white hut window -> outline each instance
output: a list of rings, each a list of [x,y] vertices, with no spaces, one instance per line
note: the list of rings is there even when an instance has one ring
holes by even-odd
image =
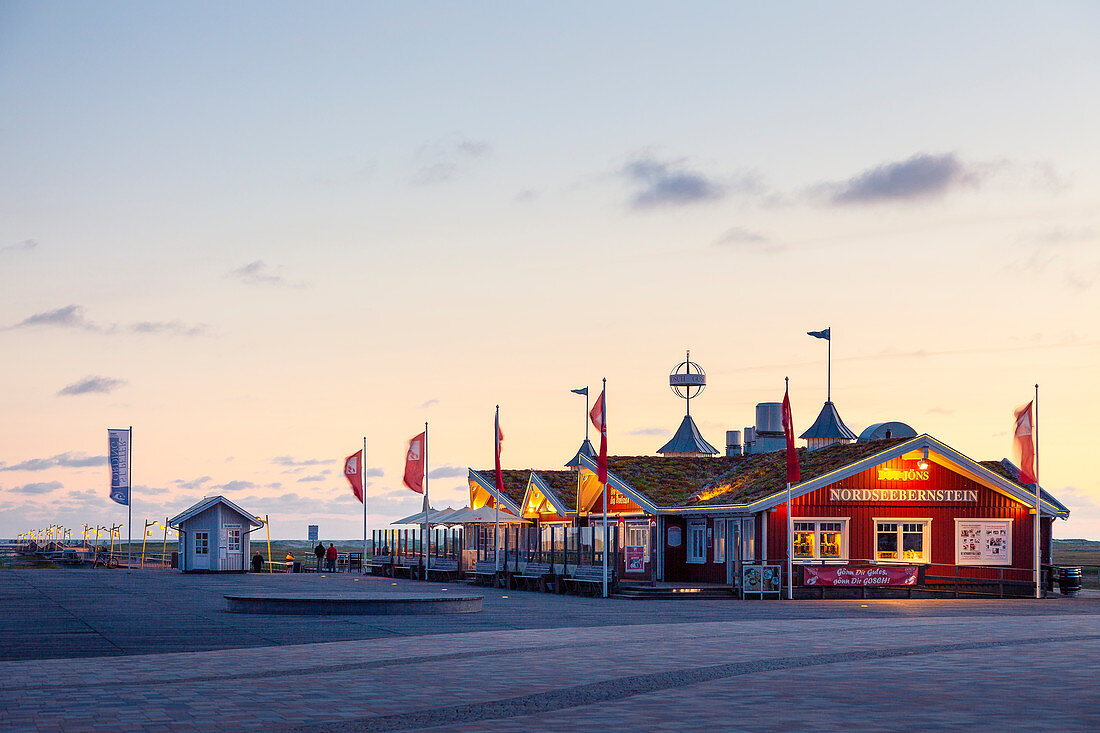
[[[205,555],[209,554],[209,532],[195,532],[195,555]]]
[[[231,552],[241,552],[241,529],[238,527],[228,527],[227,530],[228,535],[227,550]]]

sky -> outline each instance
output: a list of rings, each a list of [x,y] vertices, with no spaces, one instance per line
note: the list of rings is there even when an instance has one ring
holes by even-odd
[[[607,381],[610,452],[652,455],[677,427],[684,412],[666,377],[688,348],[709,379],[691,412],[711,444],[753,422],[754,404],[779,400],[788,376],[797,432],[809,427],[826,396],[825,344],[805,331],[833,328],[832,396],[850,428],[898,419],[980,461],[1011,456],[1012,411],[1040,386],[1040,478],[1073,512],[1054,536],[1100,538],[1100,484],[1094,464],[1100,409],[1100,151],[1094,136],[1100,113],[1100,7],[1090,2],[770,3],[100,3],[0,1],[0,524],[0,538],[56,522],[68,527],[125,522],[125,509],[109,501],[105,430],[133,425],[133,523],[173,516],[206,495],[220,494],[270,521],[272,537],[305,539],[309,523],[330,539],[361,536],[363,511],[341,476],[343,458],[367,442],[370,525],[375,529],[418,509],[420,498],[401,485],[405,444],[429,422],[429,487],[435,507],[465,505],[467,468],[492,466],[494,408],[500,404],[505,468],[560,468],[584,437],[584,400],[568,390]]]

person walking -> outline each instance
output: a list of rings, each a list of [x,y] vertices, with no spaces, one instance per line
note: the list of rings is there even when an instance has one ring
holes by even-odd
[[[262,570],[263,558],[258,549],[251,559],[252,573],[260,573]]]
[[[322,572],[322,564],[326,553],[326,549],[323,543],[319,541],[317,546],[313,549],[316,557],[316,572]]]
[[[329,572],[335,572],[336,568],[337,550],[331,542],[326,552],[327,563]]]

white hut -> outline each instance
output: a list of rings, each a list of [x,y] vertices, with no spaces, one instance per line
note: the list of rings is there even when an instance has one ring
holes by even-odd
[[[252,530],[263,526],[262,522],[221,495],[206,498],[169,520],[168,525],[179,532],[179,569],[183,572],[242,572],[248,570],[250,561],[249,534]]]

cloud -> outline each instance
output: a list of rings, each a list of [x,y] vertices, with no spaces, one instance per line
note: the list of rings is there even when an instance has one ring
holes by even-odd
[[[840,205],[919,200],[933,198],[944,195],[953,188],[965,185],[977,185],[983,175],[973,166],[966,165],[954,152],[939,155],[917,154],[903,161],[886,163],[864,171],[843,182],[827,183],[820,187],[831,203]]]
[[[43,326],[48,327],[74,328],[98,332],[112,330],[87,320],[84,315],[84,308],[76,304],[34,314],[11,327],[12,329]]]
[[[146,321],[136,322],[130,326],[130,332],[144,334],[162,334],[188,336],[196,336],[207,332],[208,328],[205,324],[189,325],[176,320],[160,322]]]
[[[368,478],[373,477],[384,477],[384,469],[380,468],[368,468],[367,472],[366,474]]]
[[[628,431],[627,435],[638,436],[660,436],[667,435],[671,432],[667,428],[659,427],[646,427]]]
[[[210,489],[214,489],[228,491],[235,491],[245,489],[256,488],[256,484],[250,481],[244,480],[233,480],[226,483],[209,487]]]
[[[39,471],[57,467],[73,467],[77,468],[93,466],[106,465],[107,461],[106,456],[88,456],[83,453],[66,452],[46,458],[29,459],[9,466],[0,462],[0,471]]]
[[[39,242],[34,239],[26,239],[16,244],[8,245],[0,247],[0,253],[13,252],[21,252],[33,250],[38,247]]]
[[[305,287],[305,283],[300,281],[289,281],[279,271],[271,269],[263,260],[255,260],[227,273],[226,277],[236,279],[247,284],[258,285],[272,285],[281,287],[298,288]]]
[[[788,250],[785,245],[774,243],[769,237],[743,227],[735,227],[728,230],[714,242],[716,246],[739,250],[747,253],[768,254],[775,254]]]
[[[419,166],[413,177],[414,184],[433,184],[449,182],[466,172],[472,162],[487,156],[491,149],[487,142],[471,140],[465,137],[459,136],[438,141],[421,147],[416,156]]]
[[[283,455],[271,458],[271,462],[278,465],[295,467],[319,465],[323,464],[330,463],[332,459],[306,459],[300,460],[290,456]]]
[[[464,477],[468,475],[468,469],[460,466],[447,465],[435,469],[428,472],[428,478],[436,479],[441,478],[445,478]]]
[[[299,482],[320,482],[325,480],[325,476],[321,474],[312,475],[301,477],[296,480]]]
[[[213,479],[209,476],[204,476],[191,480],[175,479],[174,482],[177,486],[188,490],[195,491],[201,490],[202,486]]]
[[[426,401],[421,404],[419,408],[426,408],[437,405],[439,404],[439,400],[434,398]]]
[[[665,206],[678,206],[716,200],[726,196],[727,187],[698,172],[688,169],[683,160],[663,161],[647,153],[626,164],[620,171],[620,175],[635,188],[630,204],[636,209],[647,209]]]
[[[106,394],[126,384],[125,381],[106,377],[90,376],[83,380],[69,385],[60,390],[57,394],[59,396],[70,396],[94,393],[101,393]]]
[[[10,490],[17,493],[34,494],[42,494],[63,488],[63,483],[56,481],[42,482],[30,483],[19,486],[12,487]]]

